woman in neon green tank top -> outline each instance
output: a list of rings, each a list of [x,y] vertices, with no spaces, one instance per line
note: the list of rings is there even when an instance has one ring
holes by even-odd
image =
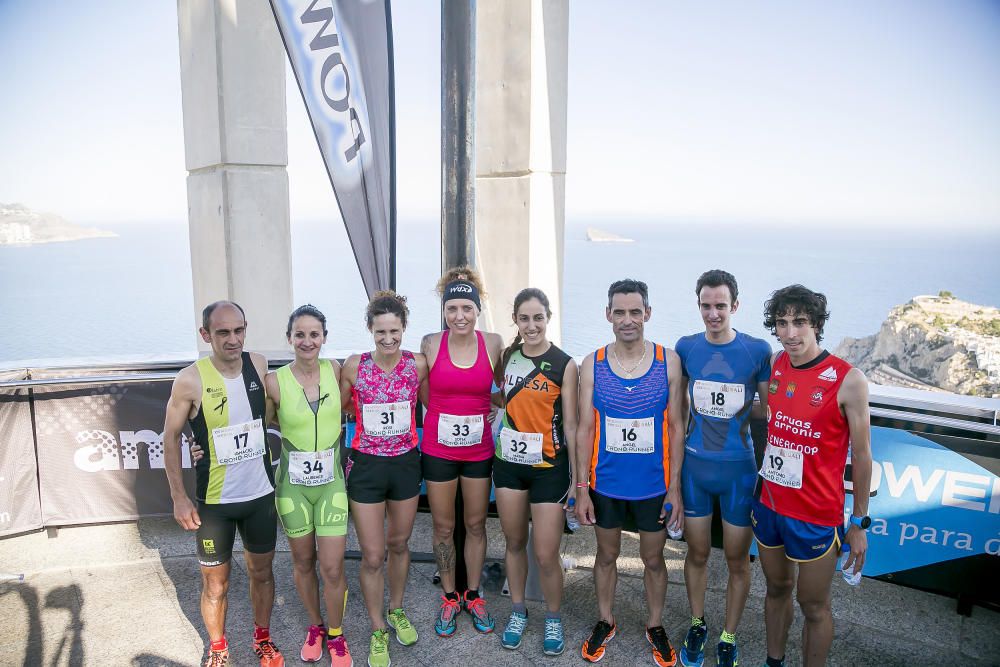
[[[351,658],[341,629],[347,592],[344,570],[348,507],[340,450],[341,420],[341,399],[339,389],[340,365],[334,360],[319,359],[320,351],[327,338],[326,319],[316,307],[307,305],[294,310],[289,319],[287,337],[296,354],[293,362],[267,375],[265,379],[269,416],[275,416],[282,435],[281,457],[276,479],[275,500],[278,514],[287,535],[292,555],[294,583],[311,621],[300,656],[304,662],[318,662],[322,657],[324,640],[334,667],[351,664]],[[317,555],[323,580],[329,628],[324,624],[320,609],[319,589],[316,571]]]

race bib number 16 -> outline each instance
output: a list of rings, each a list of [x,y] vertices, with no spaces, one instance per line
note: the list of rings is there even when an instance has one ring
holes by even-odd
[[[607,452],[627,454],[649,454],[655,452],[654,421],[653,417],[641,419],[622,419],[605,417],[605,443]]]

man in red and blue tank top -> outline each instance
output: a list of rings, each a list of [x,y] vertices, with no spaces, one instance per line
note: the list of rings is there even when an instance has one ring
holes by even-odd
[[[765,612],[768,667],[782,667],[792,612],[792,588],[805,617],[802,641],[802,665],[824,665],[834,636],[830,600],[831,583],[844,538],[851,549],[845,565],[862,569],[867,548],[866,531],[871,521],[867,514],[871,475],[870,425],[867,381],[862,372],[821,348],[823,328],[829,317],[826,297],[797,284],[775,291],[765,306],[765,324],[784,347],[774,358],[768,390],[767,417],[767,445],[760,474],[762,479],[760,499],[753,504],[751,519],[767,584]],[[844,534],[844,474],[849,447],[852,459],[853,509],[849,530]]]
[[[654,662],[661,667],[673,667],[677,658],[661,623],[668,578],[663,555],[668,517],[671,524],[684,521],[679,477],[683,453],[682,406],[680,387],[681,373],[679,358],[673,351],[644,339],[644,324],[651,316],[646,283],[628,279],[610,285],[606,317],[613,327],[615,341],[587,356],[581,367],[580,400],[580,421],[577,434],[576,503],[581,524],[594,524],[597,541],[594,575],[600,618],[581,650],[583,659],[595,663],[603,658],[607,644],[617,633],[613,610],[622,527],[630,515],[640,534],[640,554],[645,566],[644,582],[649,613],[645,635],[651,645]],[[672,504],[672,511],[665,510],[665,500]]]

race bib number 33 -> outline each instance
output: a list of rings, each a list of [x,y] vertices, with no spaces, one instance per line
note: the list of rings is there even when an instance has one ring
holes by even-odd
[[[722,383],[712,381],[696,380],[693,385],[692,394],[692,403],[697,413],[706,416],[729,419],[738,414],[745,404],[745,386],[741,384]]]
[[[408,401],[383,404],[364,404],[362,414],[364,430],[367,435],[379,437],[387,437],[401,435],[409,432],[411,424],[411,407]]]
[[[605,422],[605,436],[606,450],[613,453],[630,454],[649,454],[655,452],[654,417],[639,419],[622,419],[606,417]]]
[[[803,453],[797,450],[769,445],[766,448],[762,467],[759,473],[761,477],[773,483],[783,486],[797,489],[802,487],[803,471]]]
[[[266,448],[264,432],[260,419],[254,421],[213,429],[212,434],[214,449],[218,463],[222,465],[231,465],[263,456]]]
[[[288,466],[289,480],[293,485],[310,486],[319,486],[335,480],[335,461],[333,448],[314,452],[288,451]]]
[[[438,430],[438,442],[443,445],[451,447],[466,447],[481,443],[484,431],[484,415],[458,416],[441,413],[439,417]]]

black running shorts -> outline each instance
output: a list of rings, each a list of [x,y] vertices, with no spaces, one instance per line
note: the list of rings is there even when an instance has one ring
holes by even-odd
[[[570,474],[568,457],[560,456],[551,467],[538,467],[515,463],[495,458],[493,464],[493,481],[496,488],[506,488],[516,490],[528,490],[530,504],[545,503],[560,503],[565,501],[570,481]]]
[[[492,473],[493,458],[474,462],[454,461],[429,455],[425,453],[421,458],[423,474],[424,479],[429,482],[449,482],[461,477],[477,479],[490,478]]]
[[[410,499],[420,494],[422,477],[420,452],[416,447],[405,453],[397,456],[378,456],[351,449],[349,455],[347,486],[348,497],[354,502],[374,504],[388,500],[399,501]]]
[[[231,558],[236,531],[239,532],[245,551],[256,554],[266,554],[274,551],[277,537],[277,517],[273,492],[253,500],[233,503],[207,504],[199,500],[198,509],[201,524],[196,533],[198,558],[201,565],[208,567],[226,564]]]
[[[601,494],[591,489],[590,494],[594,506],[596,525],[602,528],[609,529],[622,528],[626,530],[637,530],[647,532],[657,532],[665,530],[665,523],[660,523],[660,516],[665,499],[665,494],[642,500],[625,500],[612,498]]]

